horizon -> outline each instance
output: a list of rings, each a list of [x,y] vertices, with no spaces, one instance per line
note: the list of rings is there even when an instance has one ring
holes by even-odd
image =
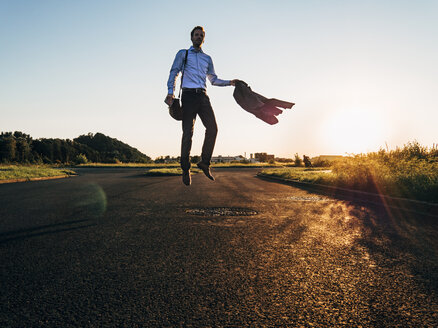
[[[414,140],[429,148],[438,143],[436,128],[438,117],[434,96],[438,88],[438,44],[433,41],[438,30],[438,2],[423,0],[418,2],[380,1],[357,2],[335,1],[328,3],[285,1],[235,3],[231,1],[207,2],[201,9],[191,0],[182,8],[177,1],[159,2],[128,1],[56,3],[44,1],[3,1],[0,5],[0,41],[4,48],[0,55],[0,131],[20,131],[36,138],[73,139],[82,134],[99,132],[128,144],[150,157],[179,156],[181,137],[181,124],[170,118],[164,101],[169,71],[177,50],[190,47],[190,30],[197,25],[205,26],[206,34],[203,50],[212,57],[218,77],[222,79],[242,79],[261,95],[297,103],[293,108],[284,110],[277,125],[270,126],[241,109],[232,98],[233,87],[214,87],[207,83],[207,89],[216,117],[219,131],[213,156],[265,152],[284,158],[293,158],[295,153],[308,156],[357,154],[400,147]],[[200,153],[205,129],[198,119],[193,136],[192,156]],[[175,6],[184,19],[173,24],[163,23],[163,13],[174,12]],[[266,21],[266,17],[275,17],[274,23]],[[175,94],[180,90],[178,81]]]
[[[256,154],[265,154],[269,156],[274,156],[274,159],[290,159],[293,161],[296,154],[300,157],[308,156],[312,159],[326,157],[347,157],[367,153],[324,154],[325,153],[317,154],[310,154],[305,152],[301,154],[297,153],[294,153],[289,157],[277,156],[277,154],[268,151],[258,151],[253,153],[247,153],[247,152],[232,154],[229,153],[225,154],[217,154],[211,157],[213,158],[226,157],[241,157],[246,160],[254,158]],[[103,134],[107,138],[115,139],[139,151],[144,155],[151,158],[154,161],[168,157],[172,160],[175,160],[179,158],[179,154],[175,155],[164,154],[153,157],[147,154],[127,143],[123,141],[108,135]],[[102,134],[103,133],[98,132],[94,133],[90,132],[82,134],[76,137],[71,139],[55,138],[36,138],[22,131],[0,131],[0,135],[7,134],[21,133],[27,135],[33,140],[44,139],[57,139],[74,141],[78,137],[90,135]],[[376,152],[382,150],[389,152],[393,151],[418,142],[417,140],[412,140],[402,146],[397,146],[391,149],[386,145],[386,148],[381,147],[381,148],[375,151]],[[419,145],[429,150],[438,149],[438,144],[434,143],[432,146],[424,145]],[[195,153],[190,155],[193,157],[200,157],[200,153]]]

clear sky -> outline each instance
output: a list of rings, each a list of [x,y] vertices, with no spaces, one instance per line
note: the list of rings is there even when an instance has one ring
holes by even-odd
[[[234,155],[266,152],[283,157],[292,157],[296,153],[309,155],[358,153],[377,150],[381,147],[395,148],[415,139],[429,147],[438,142],[438,0],[321,1],[227,1],[118,1],[0,0],[0,131],[21,131],[35,137],[72,139],[82,134],[100,132],[125,142],[154,158],[161,155],[179,156],[181,133],[180,123],[171,119],[163,101],[167,93],[166,85],[170,67],[177,51],[190,46],[190,30],[198,24],[207,30],[203,51],[212,56],[218,77],[224,79],[243,79],[256,91],[266,96],[294,102],[296,106],[280,115],[278,125],[270,126],[241,109],[232,98],[233,87],[215,87],[207,84],[219,129],[214,155]],[[205,129],[198,118],[195,129],[192,155],[200,154]]]

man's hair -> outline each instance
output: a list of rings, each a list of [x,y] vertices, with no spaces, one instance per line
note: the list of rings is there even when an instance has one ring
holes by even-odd
[[[193,37],[195,30],[201,30],[204,34],[205,36],[205,31],[203,27],[201,26],[196,26],[196,28],[195,26],[191,32],[191,38]]]

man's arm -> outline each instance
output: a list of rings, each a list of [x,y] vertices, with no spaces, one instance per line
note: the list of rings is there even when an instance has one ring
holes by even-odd
[[[230,86],[230,85],[234,86],[236,81],[238,81],[236,79],[230,80],[222,80],[218,78],[215,72],[213,62],[210,56],[209,61],[209,63],[207,72],[207,76],[209,79],[212,85],[217,86]]]
[[[168,93],[164,101],[167,105],[171,106],[173,102],[175,86],[175,83],[179,73],[182,69],[183,62],[184,58],[184,54],[185,50],[180,50],[176,55],[170,71],[169,78],[167,84],[168,89]]]

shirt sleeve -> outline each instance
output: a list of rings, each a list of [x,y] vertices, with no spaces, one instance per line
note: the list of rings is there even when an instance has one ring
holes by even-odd
[[[180,71],[181,73],[184,59],[185,50],[180,50],[176,55],[174,61],[170,70],[169,78],[167,84],[168,90],[168,94],[174,94],[175,87],[175,83],[179,73]]]
[[[218,78],[215,72],[213,62],[210,56],[209,58],[209,63],[207,72],[207,76],[211,84],[215,86],[227,86],[231,85],[231,84],[230,80],[222,80]]]

